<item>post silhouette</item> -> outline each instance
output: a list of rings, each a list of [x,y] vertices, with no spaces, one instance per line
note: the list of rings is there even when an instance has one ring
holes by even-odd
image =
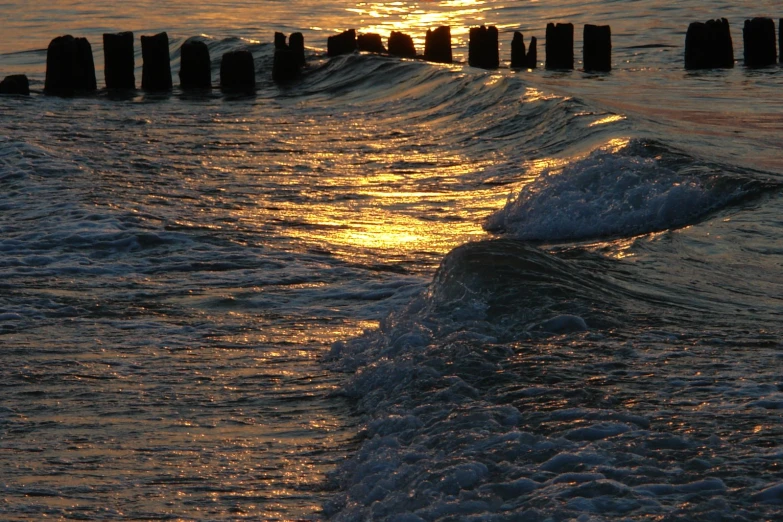
[[[763,67],[775,64],[777,61],[776,40],[775,35],[775,26],[772,19],[759,17],[749,20],[745,20],[743,31],[744,49],[744,62],[746,67]]]
[[[548,23],[546,29],[546,69],[574,69],[574,64],[573,41],[574,29],[573,24],[569,23]]]
[[[306,65],[305,48],[303,34],[300,32],[295,32],[290,35],[289,40],[289,49],[294,52],[295,57],[298,64],[301,68]]]
[[[280,32],[274,32],[274,43],[275,49],[287,49],[288,47],[285,34]]]
[[[724,68],[732,68],[734,64],[734,55],[729,23],[725,18],[706,21],[706,23],[696,22],[690,24],[686,33],[685,50],[685,69]]]
[[[301,33],[293,33],[290,37],[289,43],[286,43],[286,36],[282,33],[275,33],[275,50],[273,66],[273,80],[276,82],[286,82],[295,79],[299,74],[301,69],[305,63],[304,52],[304,41]]]
[[[611,70],[611,30],[609,25],[599,26],[588,24],[584,25],[583,40],[583,65],[585,71],[592,71],[607,72]]]
[[[442,63],[452,63],[451,35],[449,26],[441,26],[433,30],[427,30],[425,38],[425,44],[424,59],[428,61]]]
[[[104,54],[104,76],[107,89],[124,89],[131,90],[135,89],[135,67],[134,44],[134,36],[132,32],[122,32],[114,34],[107,33],[103,34]]]
[[[357,49],[356,38],[356,31],[353,29],[349,29],[337,35],[329,36],[327,39],[327,55],[331,57],[340,55],[353,53]]]
[[[256,87],[255,76],[255,66],[253,57],[250,51],[246,50],[229,51],[222,56],[220,72],[220,85],[222,90],[230,92],[232,91],[249,93],[254,92]]]
[[[179,74],[181,89],[211,89],[212,85],[212,81],[211,60],[209,50],[205,42],[198,40],[189,40],[184,42],[181,48],[181,64]]]
[[[152,36],[141,36],[141,43],[143,63],[142,76],[142,89],[146,91],[167,91],[171,90],[173,85],[170,62],[169,41],[166,31]]]
[[[416,52],[413,40],[410,36],[401,32],[393,31],[390,34],[388,41],[388,50],[389,54],[396,56],[410,58],[416,58]]]
[[[75,38],[69,34],[52,40],[47,50],[47,62],[45,88],[45,93],[66,96],[70,96],[80,92],[91,92],[97,90],[94,62],[90,42],[85,38]]]
[[[511,68],[535,68],[537,59],[536,52],[536,38],[532,37],[529,49],[526,51],[523,34],[515,30],[511,44]]]
[[[357,47],[359,51],[375,53],[386,53],[386,49],[384,46],[380,35],[375,33],[367,33],[357,35]]]
[[[11,75],[4,78],[2,82],[0,82],[0,94],[15,95],[24,95],[26,96],[30,94],[29,81],[26,75]]]
[[[469,65],[480,68],[487,69],[494,69],[499,68],[498,31],[495,26],[483,26],[471,28],[469,32]]]

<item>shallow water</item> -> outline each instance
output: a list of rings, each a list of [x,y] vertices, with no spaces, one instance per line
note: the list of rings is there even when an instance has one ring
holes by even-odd
[[[31,98],[0,97],[0,434],[1,518],[155,519],[518,520],[761,520],[781,517],[781,468],[780,277],[781,70],[742,68],[741,25],[746,16],[780,16],[772,2],[716,4],[608,1],[518,4],[468,0],[423,3],[249,2],[107,4],[6,2],[0,74],[27,73],[34,92]],[[100,33],[121,30],[170,34],[175,86],[181,42],[194,35],[209,43],[216,83],[221,53],[248,47],[256,57],[258,93],[254,96],[131,93],[63,99],[41,95],[48,40],[66,32],[90,37],[102,86]],[[613,32],[613,73],[487,70],[365,55],[325,59],[326,36],[344,28],[409,31],[420,48],[426,28],[451,22],[457,60],[465,60],[467,27],[482,22],[498,24],[505,59],[513,29],[539,37],[539,59],[547,21],[573,21],[578,58],[583,23],[611,23]],[[686,24],[721,15],[732,23],[737,68],[689,73],[681,67]],[[298,83],[280,88],[270,81],[273,31],[304,31],[309,65]]]

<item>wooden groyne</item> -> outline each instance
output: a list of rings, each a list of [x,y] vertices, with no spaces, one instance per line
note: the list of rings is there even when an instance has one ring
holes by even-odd
[[[418,55],[411,36],[392,30],[385,47],[381,35],[374,33],[358,34],[353,28],[328,37],[326,56],[330,57],[357,52],[369,52],[446,64],[453,63],[450,26],[442,26],[426,31],[424,54]],[[88,94],[98,90],[91,46],[87,39],[67,35],[54,38],[48,46],[44,93],[59,96]],[[735,60],[729,23],[725,18],[690,23],[685,36],[684,66],[686,70],[735,67]],[[742,33],[744,46],[743,64],[750,68],[771,66],[777,63],[779,54],[783,59],[783,17],[779,21],[778,38],[775,34],[775,24],[771,18],[753,18],[745,21]],[[109,90],[135,90],[134,35],[130,31],[103,35],[105,87]],[[168,35],[164,33],[140,37],[143,63],[141,89],[147,92],[167,92],[173,89]],[[190,38],[181,47],[180,85],[183,90],[212,90],[212,61],[206,43]],[[281,33],[274,33],[275,54],[271,73],[273,81],[281,83],[294,81],[306,64],[303,34],[296,32],[287,37]],[[255,91],[256,66],[252,54],[246,50],[225,52],[220,61],[220,90],[251,93]],[[612,39],[610,26],[586,24],[583,30],[583,71],[607,73],[612,70]],[[550,23],[546,25],[545,69],[569,71],[574,69],[574,25],[569,23]],[[483,26],[469,28],[468,65],[490,70],[500,68],[499,33],[496,26]],[[513,69],[535,69],[538,65],[536,37],[532,37],[526,50],[523,33],[513,32],[509,66]],[[25,75],[12,75],[0,82],[0,94],[29,95],[29,81]]]

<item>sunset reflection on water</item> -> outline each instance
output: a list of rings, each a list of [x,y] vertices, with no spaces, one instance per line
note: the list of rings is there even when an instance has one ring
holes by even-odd
[[[399,31],[410,33],[417,48],[423,50],[425,29],[446,25],[451,26],[452,38],[459,42],[466,39],[469,29],[465,25],[468,21],[473,24],[485,23],[485,14],[490,8],[485,0],[454,0],[442,2],[375,2],[359,3],[354,7],[350,7],[345,10],[359,16],[358,21],[361,25],[361,32],[387,34],[392,31]]]

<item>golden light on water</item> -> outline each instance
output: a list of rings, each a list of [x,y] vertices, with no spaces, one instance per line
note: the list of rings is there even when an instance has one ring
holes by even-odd
[[[354,7],[345,9],[358,17],[359,33],[378,33],[385,37],[392,31],[400,31],[409,34],[413,39],[417,49],[423,52],[426,29],[446,25],[450,26],[453,40],[457,43],[467,40],[470,25],[479,25],[483,23],[492,23],[500,29],[507,27],[487,19],[486,14],[491,8],[485,0],[453,0],[441,2],[371,2],[359,3]]]
[[[624,120],[627,118],[622,115],[613,114],[599,119],[591,123],[590,126],[591,127],[608,124]]]
[[[414,252],[429,252],[433,254],[443,254],[455,246],[455,237],[460,242],[487,236],[477,224],[470,210],[460,210],[461,206],[474,206],[482,195],[474,193],[462,196],[437,192],[390,192],[369,190],[361,193],[374,203],[367,206],[325,205],[302,216],[300,209],[290,208],[291,218],[295,217],[304,225],[291,230],[292,235],[308,242],[315,240],[330,244],[334,254],[348,258],[384,252],[389,256],[404,258]],[[495,191],[487,191],[483,196],[488,198],[487,206],[497,205]],[[421,217],[420,213],[427,213],[428,208],[432,209],[432,221]],[[449,216],[448,223],[439,222],[445,213]],[[445,232],[442,227],[449,227]]]

